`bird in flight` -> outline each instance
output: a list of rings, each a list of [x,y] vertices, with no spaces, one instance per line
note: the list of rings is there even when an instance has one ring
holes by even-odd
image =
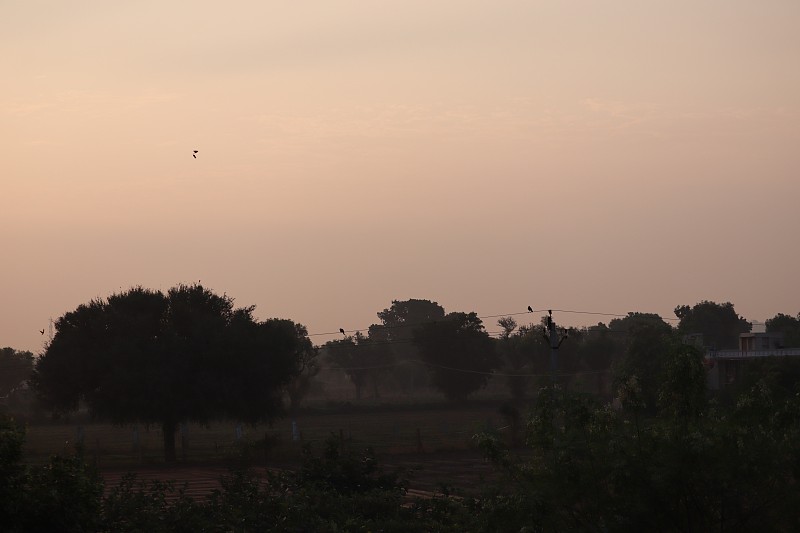
[[[40,330],[39,330],[41,335],[44,335],[45,331],[44,329]]]
[[[533,310],[531,306],[528,306],[527,308],[529,312],[533,312]]]
[[[198,152],[198,150],[193,150],[193,158],[197,159],[195,158],[197,157],[196,155]]]

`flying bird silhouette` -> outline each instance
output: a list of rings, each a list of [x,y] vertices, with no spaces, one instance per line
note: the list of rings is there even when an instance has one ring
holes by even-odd
[[[533,310],[531,306],[528,306],[527,308],[529,312],[533,312]]]
[[[196,155],[198,152],[198,150],[193,150],[193,158],[194,158],[198,157]]]
[[[41,335],[44,335],[45,331],[44,329],[40,330],[39,330]]]

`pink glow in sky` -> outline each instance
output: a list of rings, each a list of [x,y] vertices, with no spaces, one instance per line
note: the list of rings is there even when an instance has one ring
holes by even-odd
[[[655,312],[672,319],[674,306],[707,300],[732,303],[745,319],[762,321],[780,312],[795,315],[800,311],[800,31],[800,4],[796,1],[492,1],[180,2],[172,0],[132,2],[7,0],[0,9],[0,345],[40,352],[48,323],[80,304],[137,285],[163,290],[194,281],[256,308],[258,318],[283,317],[305,324],[314,333],[367,328],[394,299],[423,298],[437,301],[448,311],[474,311],[483,316],[550,308],[614,313]],[[596,315],[564,314],[555,318],[571,326],[597,323]]]

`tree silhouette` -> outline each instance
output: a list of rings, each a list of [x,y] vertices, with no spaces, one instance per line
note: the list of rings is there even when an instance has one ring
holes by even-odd
[[[9,347],[0,348],[0,397],[5,397],[22,384],[29,379],[33,370],[33,354],[28,351],[19,351]]]
[[[298,374],[287,384],[286,389],[290,404],[290,410],[295,411],[311,389],[314,377],[319,373],[320,368],[318,358],[320,348],[314,347],[308,336],[307,328],[300,324],[296,324],[290,321],[286,321],[290,326],[295,328],[295,332],[298,339],[298,343],[296,356],[300,366]]]
[[[495,350],[494,340],[486,333],[481,321],[474,312],[470,313],[455,312],[447,315],[443,320],[425,324],[415,331],[414,342],[419,347],[422,359],[429,367],[433,384],[437,388],[450,400],[462,400],[486,385],[493,370],[500,368],[501,362]]]
[[[800,313],[795,317],[781,313],[766,321],[766,331],[772,333],[782,333],[784,337],[783,342],[784,346],[791,348],[800,347]]]
[[[709,301],[702,301],[692,307],[685,305],[676,307],[674,313],[680,320],[677,330],[683,335],[702,333],[705,346],[713,347],[717,349],[737,349],[739,344],[739,335],[750,331],[752,326],[748,321],[738,315],[730,302],[720,304]]]
[[[175,461],[175,430],[181,421],[207,422],[228,417],[253,423],[274,418],[282,410],[281,395],[283,388],[299,371],[297,352],[302,341],[293,322],[277,320],[258,322],[252,317],[253,307],[234,308],[232,298],[217,295],[199,285],[179,285],[165,294],[139,287],[85,304],[58,319],[54,338],[36,365],[32,381],[40,397],[54,411],[70,411],[84,401],[94,416],[117,423],[160,424],[163,431],[165,460]]]
[[[372,337],[356,332],[355,335],[327,342],[325,348],[328,357],[333,364],[341,368],[354,385],[357,401],[362,398],[364,388],[371,384],[373,389],[373,394],[376,398],[380,396],[379,391],[379,383],[390,367],[389,354],[382,345]]]
[[[503,370],[507,375],[506,380],[509,391],[514,401],[520,401],[525,397],[535,379],[533,375],[537,373],[543,376],[549,371],[549,346],[544,337],[544,328],[540,325],[526,325],[518,326],[515,320],[511,317],[503,317],[496,322],[503,330],[500,338],[497,342],[497,353],[503,363]]]
[[[385,360],[405,363],[394,368],[393,376],[401,389],[412,392],[418,387],[425,386],[428,381],[428,371],[418,363],[420,356],[419,349],[413,342],[415,330],[427,323],[442,320],[445,315],[444,308],[436,302],[423,299],[410,299],[408,300],[393,300],[391,306],[377,313],[381,323],[370,327],[369,335],[370,339],[375,339],[381,350],[389,353],[383,356]]]
[[[676,341],[674,330],[658,314],[631,312],[624,318],[610,320],[609,329],[624,336],[624,354],[614,363],[614,388],[618,389],[633,379],[639,388],[644,408],[650,412],[655,412],[664,362],[671,352]]]

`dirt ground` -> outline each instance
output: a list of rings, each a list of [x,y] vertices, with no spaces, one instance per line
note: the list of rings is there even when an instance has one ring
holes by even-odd
[[[447,486],[451,493],[474,490],[482,483],[495,477],[493,466],[484,460],[478,450],[460,450],[456,451],[389,455],[378,457],[379,463],[386,472],[401,469],[409,483],[409,496],[423,496],[441,492],[443,486]],[[207,497],[216,489],[220,488],[220,479],[229,473],[229,468],[221,464],[207,465],[177,464],[179,465],[139,466],[124,468],[113,468],[101,469],[100,473],[106,484],[107,493],[119,484],[127,473],[135,473],[136,479],[148,482],[154,480],[174,482],[176,488],[186,486],[186,494],[194,499],[202,499]],[[257,475],[264,476],[266,471],[291,469],[297,466],[286,463],[254,467]]]

